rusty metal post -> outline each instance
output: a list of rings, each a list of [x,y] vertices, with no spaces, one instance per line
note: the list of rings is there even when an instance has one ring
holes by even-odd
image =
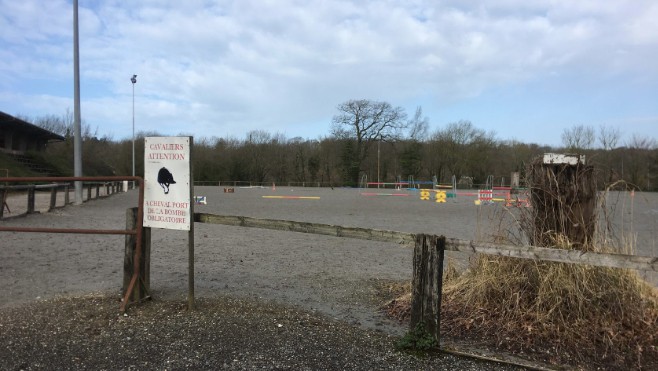
[[[137,212],[136,221],[136,245],[133,263],[133,274],[125,293],[124,298],[120,307],[120,312],[125,312],[127,304],[139,276],[141,255],[142,251],[143,221],[144,212],[143,208],[144,200],[144,182],[142,178],[133,177],[140,181]]]
[[[122,296],[133,302],[138,302],[150,296],[150,258],[151,228],[143,228],[141,244],[142,248],[141,257],[137,263],[137,235],[126,235],[125,242],[124,267],[124,271],[122,291]],[[126,230],[132,230],[137,228],[137,220],[138,208],[130,208],[126,210]],[[133,288],[131,295],[127,295],[134,273],[137,273],[137,281]],[[136,271],[137,265],[140,268]]]

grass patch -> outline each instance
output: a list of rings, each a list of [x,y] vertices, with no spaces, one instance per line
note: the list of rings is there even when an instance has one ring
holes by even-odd
[[[420,322],[415,327],[415,328],[410,331],[403,337],[398,341],[396,345],[398,349],[404,350],[417,351],[428,351],[433,349],[437,347],[438,345],[437,341],[434,338],[425,328]]]

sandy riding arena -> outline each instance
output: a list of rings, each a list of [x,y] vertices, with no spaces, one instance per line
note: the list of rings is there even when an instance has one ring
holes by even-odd
[[[322,368],[429,369],[434,368],[511,369],[497,364],[459,364],[442,362],[473,362],[456,358],[434,357],[420,359],[394,351],[393,340],[407,331],[406,326],[387,319],[381,312],[382,292],[390,283],[410,281],[412,273],[412,247],[401,245],[298,233],[195,223],[196,296],[202,310],[215,311],[231,321],[202,325],[188,323],[190,329],[233,332],[212,339],[187,333],[186,326],[159,336],[165,341],[181,345],[142,351],[147,352],[171,352],[171,366],[162,358],[130,353],[129,360],[103,362],[97,355],[103,352],[98,345],[88,355],[69,343],[68,349],[80,353],[80,365],[115,368],[231,368],[235,369],[268,368],[312,368],[324,364]],[[99,311],[117,317],[123,273],[124,236],[0,232],[0,349],[0,358],[13,360],[9,368],[49,368],[23,359],[31,351],[42,353],[46,350],[6,335],[18,330],[11,324],[28,321],[26,308],[30,308],[44,330],[56,332],[47,318],[60,318],[59,311],[43,304],[56,299],[60,309],[74,311],[81,306],[95,305]],[[418,191],[373,189],[277,188],[234,188],[234,193],[224,193],[222,187],[195,187],[195,195],[206,197],[207,205],[195,205],[195,212],[301,221],[357,227],[437,234],[463,239],[488,239],[503,225],[509,225],[514,211],[505,210],[502,204],[475,206],[473,197],[458,197],[443,203],[419,200]],[[158,326],[185,318],[184,306],[187,295],[187,232],[153,229],[152,234],[151,269],[151,287],[154,300],[129,309],[127,320],[139,316],[163,322],[141,325],[156,334]],[[132,191],[52,211],[0,221],[3,226],[106,229],[125,229],[125,209],[136,206],[137,192]],[[658,195],[637,193],[632,199],[626,194],[616,195],[615,221],[629,228],[628,238],[633,240],[637,255],[658,256]],[[351,343],[329,347],[312,346],[286,355],[279,350],[270,352],[265,345],[247,351],[249,344],[219,349],[185,349],[187,342],[201,341],[226,344],[227,340],[239,342],[236,333],[251,332],[253,337],[278,337],[287,348],[302,344],[305,337],[328,342],[311,334],[331,330]],[[93,319],[76,333],[66,336],[94,345],[104,336],[122,341],[127,348],[135,338],[154,340],[133,327],[115,324],[114,330],[94,330],[96,322],[120,321],[122,317]],[[53,343],[54,361],[71,361],[70,354]],[[258,303],[260,310],[249,322],[244,319],[245,313]],[[447,254],[464,267],[469,259],[467,255]],[[376,344],[361,344],[354,338],[361,337],[376,339]],[[363,354],[352,352],[351,342],[364,348]],[[647,280],[658,285],[658,276],[646,275]],[[297,331],[295,336],[280,334],[287,329]],[[60,327],[76,326],[70,319]],[[262,327],[273,326],[272,334]],[[369,351],[369,346],[386,349]],[[159,301],[164,308],[154,307]]]

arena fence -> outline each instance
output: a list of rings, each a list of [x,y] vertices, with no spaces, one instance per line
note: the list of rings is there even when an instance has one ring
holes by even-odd
[[[0,197],[2,204],[0,210],[0,218],[4,218],[22,216],[29,214],[36,213],[36,196],[40,193],[49,193],[50,197],[49,202],[48,211],[58,208],[64,207],[72,202],[70,199],[70,193],[74,186],[70,183],[62,183],[61,177],[58,177],[58,182],[47,184],[4,185],[0,185]],[[116,181],[102,182],[99,181],[83,183],[83,190],[87,190],[83,193],[83,197],[86,193],[85,201],[111,196],[113,194],[127,190],[129,186],[128,181]],[[26,200],[25,212],[17,213],[11,209],[8,200],[10,194],[24,196]],[[58,193],[63,194],[63,200],[59,202]],[[16,179],[28,179],[26,178],[13,178]]]
[[[143,229],[142,225],[144,197],[144,182],[141,177],[131,176],[112,176],[108,177],[11,177],[1,178],[4,183],[30,183],[26,186],[28,191],[28,210],[30,210],[29,204],[32,203],[31,209],[34,210],[34,190],[38,188],[34,183],[48,182],[53,183],[51,192],[56,192],[61,182],[91,182],[93,187],[100,187],[100,184],[105,184],[108,192],[120,189],[119,182],[125,185],[127,181],[137,182],[139,186],[138,206],[135,213],[135,222],[127,225],[127,229],[121,230],[86,229],[27,227],[6,226],[0,225],[0,231],[21,232],[57,233],[127,235],[127,245],[135,246],[134,253],[131,248],[132,271],[131,278],[125,291],[124,299],[121,304],[121,311],[124,312],[129,300],[136,290],[138,297],[142,297],[139,289],[143,288],[146,292],[148,288],[141,285],[138,279],[141,275],[140,271],[146,262],[141,258],[143,241]],[[6,185],[3,189],[3,209],[7,189]],[[88,199],[90,198],[92,186],[88,188]],[[98,188],[96,192],[97,198],[99,194]]]
[[[441,236],[393,231],[283,220],[267,219],[260,219],[242,216],[231,216],[200,213],[195,213],[195,222],[296,232],[395,243],[414,247],[411,316],[410,328],[414,329],[421,322],[427,331],[432,334],[438,343],[440,339],[440,316],[444,255],[445,251],[454,251],[476,253],[542,261],[547,261],[658,272],[658,257],[651,257],[631,255],[613,254],[532,246],[516,246],[457,239]]]

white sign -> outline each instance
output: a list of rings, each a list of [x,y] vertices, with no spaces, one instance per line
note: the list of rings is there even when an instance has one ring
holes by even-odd
[[[585,165],[585,155],[571,154],[563,154],[545,153],[543,157],[543,164],[559,164],[576,165],[579,163]]]
[[[182,230],[190,230],[192,216],[190,171],[190,137],[145,137],[145,146],[144,177],[145,186],[143,227],[149,227]]]

